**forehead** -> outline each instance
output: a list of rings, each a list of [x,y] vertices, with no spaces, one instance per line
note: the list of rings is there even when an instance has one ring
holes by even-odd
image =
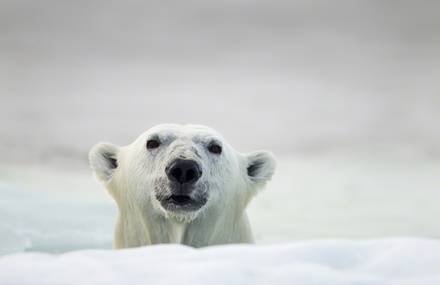
[[[188,125],[166,124],[161,124],[163,125],[158,125],[152,128],[145,132],[145,136],[158,136],[161,138],[165,139],[169,138],[170,139],[185,138],[194,140],[209,139],[207,138],[214,139],[222,139],[221,135],[217,132],[211,128],[201,125]]]

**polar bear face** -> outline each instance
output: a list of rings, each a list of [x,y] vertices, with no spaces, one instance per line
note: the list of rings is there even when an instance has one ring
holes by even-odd
[[[208,127],[197,125],[181,125],[167,124],[153,127],[141,135],[129,146],[120,147],[107,143],[100,143],[93,147],[89,154],[90,164],[96,175],[104,184],[117,203],[121,211],[129,211],[134,209],[154,215],[158,215],[181,222],[190,222],[205,212],[214,209],[218,211],[229,208],[240,209],[244,210],[249,200],[272,176],[275,166],[275,162],[270,152],[260,151],[247,154],[242,154],[234,150],[219,133]]]

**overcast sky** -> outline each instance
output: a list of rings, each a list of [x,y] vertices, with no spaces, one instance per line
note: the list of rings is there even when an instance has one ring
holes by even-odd
[[[91,145],[103,140],[127,145],[142,131],[160,122],[195,123],[213,126],[223,133],[241,152],[262,147],[285,153],[325,151],[348,149],[400,148],[431,157],[440,158],[440,1],[137,1],[6,1],[0,0],[0,151],[4,161],[23,162],[30,160],[44,161],[53,156],[83,157]]]

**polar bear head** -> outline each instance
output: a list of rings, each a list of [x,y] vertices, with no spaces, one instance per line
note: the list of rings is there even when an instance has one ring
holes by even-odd
[[[104,184],[117,203],[121,211],[129,211],[133,209],[143,210],[151,215],[158,215],[181,222],[190,222],[203,213],[215,208],[219,211],[229,208],[244,209],[252,196],[271,178],[275,168],[275,161],[270,152],[260,151],[244,154],[240,153],[233,149],[221,135],[213,129],[199,125],[185,125],[163,124],[152,128],[143,133],[130,145],[120,147],[107,143],[99,143],[92,148],[89,154],[90,164],[96,175]]]

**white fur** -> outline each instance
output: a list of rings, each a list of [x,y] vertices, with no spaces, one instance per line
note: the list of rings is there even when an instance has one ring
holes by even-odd
[[[269,152],[261,151],[248,154],[242,154],[234,150],[219,133],[207,127],[196,125],[183,125],[165,124],[149,129],[128,146],[119,147],[106,143],[100,143],[93,147],[89,154],[90,164],[98,179],[101,180],[118,205],[119,213],[115,233],[115,247],[120,248],[140,246],[161,243],[178,243],[196,247],[229,243],[251,243],[253,239],[245,209],[248,203],[258,190],[262,188],[271,177],[275,168],[275,160]],[[201,209],[191,212],[171,212],[164,210],[154,194],[158,191],[168,191],[164,182],[167,178],[165,168],[170,161],[181,156],[195,160],[201,165],[203,173],[199,180],[199,191],[206,191],[209,200]],[[159,135],[163,144],[159,148],[151,150],[146,149],[146,140]],[[206,147],[212,139],[219,142],[223,150],[220,155],[211,154]],[[253,165],[252,177],[248,175],[248,168]]]

